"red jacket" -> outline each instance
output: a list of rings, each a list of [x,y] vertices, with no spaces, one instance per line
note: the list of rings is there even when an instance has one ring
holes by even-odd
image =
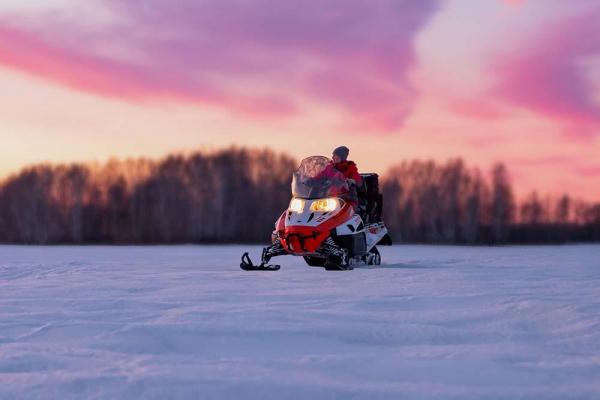
[[[352,179],[356,181],[357,185],[362,185],[362,179],[357,169],[356,164],[352,161],[343,161],[336,163],[330,162],[325,169],[318,174],[315,178],[331,178],[341,173],[345,179]]]
[[[341,161],[341,162],[333,164],[335,168],[343,174],[346,179],[351,179],[355,180],[357,185],[360,186],[362,185],[362,179],[358,171],[356,164],[352,161]]]

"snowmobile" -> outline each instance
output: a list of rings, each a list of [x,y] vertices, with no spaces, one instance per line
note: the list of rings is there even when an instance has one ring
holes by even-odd
[[[370,265],[379,265],[382,260],[377,245],[392,245],[391,238],[381,217],[382,211],[382,197],[379,191],[377,174],[361,174],[363,185],[356,185],[347,181],[342,173],[333,168],[328,158],[323,156],[312,156],[303,160],[297,170],[293,173],[292,184],[292,198],[288,207],[277,220],[271,236],[272,244],[263,249],[260,265],[253,264],[247,252],[243,254],[240,266],[245,271],[275,271],[280,269],[279,265],[268,264],[273,257],[284,255],[301,256],[310,267],[322,267],[328,270],[352,270],[355,266]]]

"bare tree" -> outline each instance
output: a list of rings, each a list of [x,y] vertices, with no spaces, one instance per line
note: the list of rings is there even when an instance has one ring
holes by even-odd
[[[544,210],[543,205],[538,196],[537,192],[534,192],[529,195],[525,202],[521,205],[520,212],[520,221],[525,224],[533,225],[537,225],[543,223]]]
[[[568,224],[571,220],[571,199],[568,194],[564,194],[558,201],[556,205],[554,219],[556,223],[561,224]]]
[[[514,201],[508,173],[503,163],[498,163],[492,167],[491,180],[492,191],[491,200],[491,213],[492,233],[494,242],[501,243],[508,241],[509,228],[514,219]]]

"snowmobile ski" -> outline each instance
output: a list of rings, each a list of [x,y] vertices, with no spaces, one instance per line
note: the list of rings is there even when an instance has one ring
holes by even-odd
[[[273,265],[262,263],[259,265],[254,265],[251,260],[247,252],[242,255],[242,261],[240,264],[240,268],[246,271],[276,271],[280,269],[280,265]]]

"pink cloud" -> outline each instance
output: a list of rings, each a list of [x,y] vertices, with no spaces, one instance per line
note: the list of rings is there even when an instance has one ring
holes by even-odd
[[[415,62],[414,37],[438,9],[438,0],[380,0],[369,2],[354,0],[307,3],[299,0],[207,1],[182,0],[175,3],[164,0],[137,2],[122,0],[98,0],[98,4],[119,17],[112,26],[85,32],[85,23],[68,23],[55,16],[31,15],[10,25],[0,16],[0,63],[78,90],[137,102],[165,98],[214,106],[235,112],[265,118],[299,113],[298,99],[337,109],[344,123],[361,128],[388,132],[399,128],[410,111],[417,95],[407,75]],[[131,49],[135,57],[117,57],[118,49]]]
[[[174,98],[180,101],[222,106],[234,112],[248,115],[269,116],[286,115],[293,111],[293,106],[286,98],[265,97],[246,95],[231,96],[227,93],[206,83],[201,84],[193,82],[185,83],[166,74],[156,74],[133,65],[90,55],[45,42],[33,34],[0,26],[0,63],[27,73],[45,78],[67,87],[104,96],[138,102],[142,102],[158,98]]]
[[[575,164],[580,160],[576,157],[571,156],[553,155],[547,155],[549,156],[515,159],[511,159],[509,164],[519,167],[541,167],[564,166],[570,166]]]
[[[558,122],[569,137],[583,139],[592,137],[600,133],[600,105],[594,97],[598,89],[588,78],[584,63],[594,57],[600,56],[600,6],[595,6],[585,12],[553,24],[548,24],[543,30],[526,42],[516,52],[502,54],[491,67],[499,81],[491,94],[514,105],[531,110]]]
[[[510,5],[508,6],[518,7],[523,6],[525,2],[525,0],[503,0],[505,4]]]
[[[458,114],[473,118],[488,120],[495,120],[503,118],[507,116],[507,113],[496,104],[483,98],[483,94],[480,98],[451,99],[449,103],[449,109]]]
[[[600,178],[600,165],[588,165],[586,166],[582,166],[577,168],[576,171],[580,176],[583,176],[587,178]],[[592,186],[596,186],[598,185],[594,185]]]

